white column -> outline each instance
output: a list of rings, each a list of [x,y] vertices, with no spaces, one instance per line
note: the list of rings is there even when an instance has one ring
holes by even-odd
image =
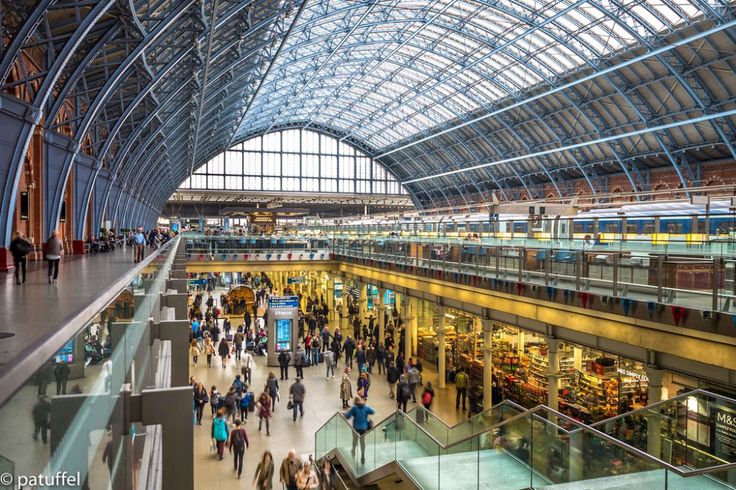
[[[366,322],[367,312],[367,289],[368,285],[364,282],[359,282],[359,305],[360,319],[361,325]]]
[[[402,294],[401,297],[401,309],[400,316],[402,320],[402,326],[404,333],[404,357],[406,363],[412,355],[411,346],[411,331],[409,317],[410,317],[409,310],[409,306],[410,298]]]
[[[411,330],[411,345],[412,353],[416,354],[418,351],[418,330],[419,310],[419,306],[420,298],[410,298],[411,316],[410,324]]]
[[[332,275],[327,281],[327,290],[326,299],[329,311],[328,320],[330,327],[334,328],[335,324],[335,299],[334,294],[335,290],[334,283],[335,279]]]
[[[378,317],[376,320],[378,322],[379,332],[379,337],[378,342],[383,343],[385,339],[385,328],[386,326],[384,321],[386,304],[385,306],[384,302],[384,298],[387,290],[383,288],[379,288],[379,296],[378,307],[376,310]]]
[[[647,452],[657,458],[661,458],[661,418],[655,409],[647,414]],[[654,365],[646,365],[645,372],[648,378],[648,407],[662,400],[662,389],[665,370],[660,369]]]
[[[439,317],[437,330],[438,342],[438,374],[439,388],[444,388],[446,384],[446,350],[445,333],[446,319],[445,315],[447,308],[443,306],[437,306],[437,313]]]
[[[492,321],[489,319],[482,319],[483,337],[484,341],[483,350],[483,404],[485,411],[492,407],[493,403],[500,403],[501,400],[492,400]]]
[[[341,314],[340,329],[344,331],[349,329],[348,321],[347,296],[347,278],[344,276],[341,277],[343,290],[342,291]]]
[[[523,330],[519,329],[518,331],[517,338],[517,343],[518,355],[519,355],[521,359],[524,355],[525,334]]]
[[[560,373],[560,366],[558,349],[559,349],[560,340],[552,337],[547,336],[546,341],[548,348],[548,358],[549,362],[547,375],[548,379],[548,400],[547,405],[554,410],[559,410],[559,402],[558,397]]]

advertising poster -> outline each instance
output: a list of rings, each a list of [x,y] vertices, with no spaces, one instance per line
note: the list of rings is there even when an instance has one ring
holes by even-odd
[[[711,408],[711,446],[712,454],[716,457],[728,461],[736,461],[736,411],[728,407],[720,405],[716,405]]]

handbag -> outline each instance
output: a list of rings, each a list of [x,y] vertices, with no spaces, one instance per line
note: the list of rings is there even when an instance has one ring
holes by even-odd
[[[289,400],[287,403],[287,410],[292,410],[293,408],[293,404],[292,400]]]

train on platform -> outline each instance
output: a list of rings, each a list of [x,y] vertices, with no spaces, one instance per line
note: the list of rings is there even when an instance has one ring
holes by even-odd
[[[582,210],[566,204],[566,214],[555,214],[555,205],[528,205],[529,213],[504,213],[504,202],[498,206],[499,213],[486,212],[446,215],[423,215],[419,212],[350,219],[313,219],[305,223],[307,229],[331,234],[364,236],[368,235],[413,236],[462,238],[468,235],[483,237],[507,238],[528,237],[554,239],[579,239],[588,236],[597,240],[636,239],[648,240],[655,236],[661,235],[673,240],[711,240],[721,238],[736,239],[736,199],[717,199],[700,204],[682,200],[603,206]]]

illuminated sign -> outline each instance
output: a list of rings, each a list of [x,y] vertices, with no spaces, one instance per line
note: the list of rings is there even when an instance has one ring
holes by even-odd
[[[276,339],[275,346],[275,352],[287,351],[291,351],[291,341],[292,319],[277,319],[275,322]]]
[[[268,306],[270,309],[277,308],[299,308],[299,300],[298,296],[281,296],[273,297],[273,296],[268,299]]]

